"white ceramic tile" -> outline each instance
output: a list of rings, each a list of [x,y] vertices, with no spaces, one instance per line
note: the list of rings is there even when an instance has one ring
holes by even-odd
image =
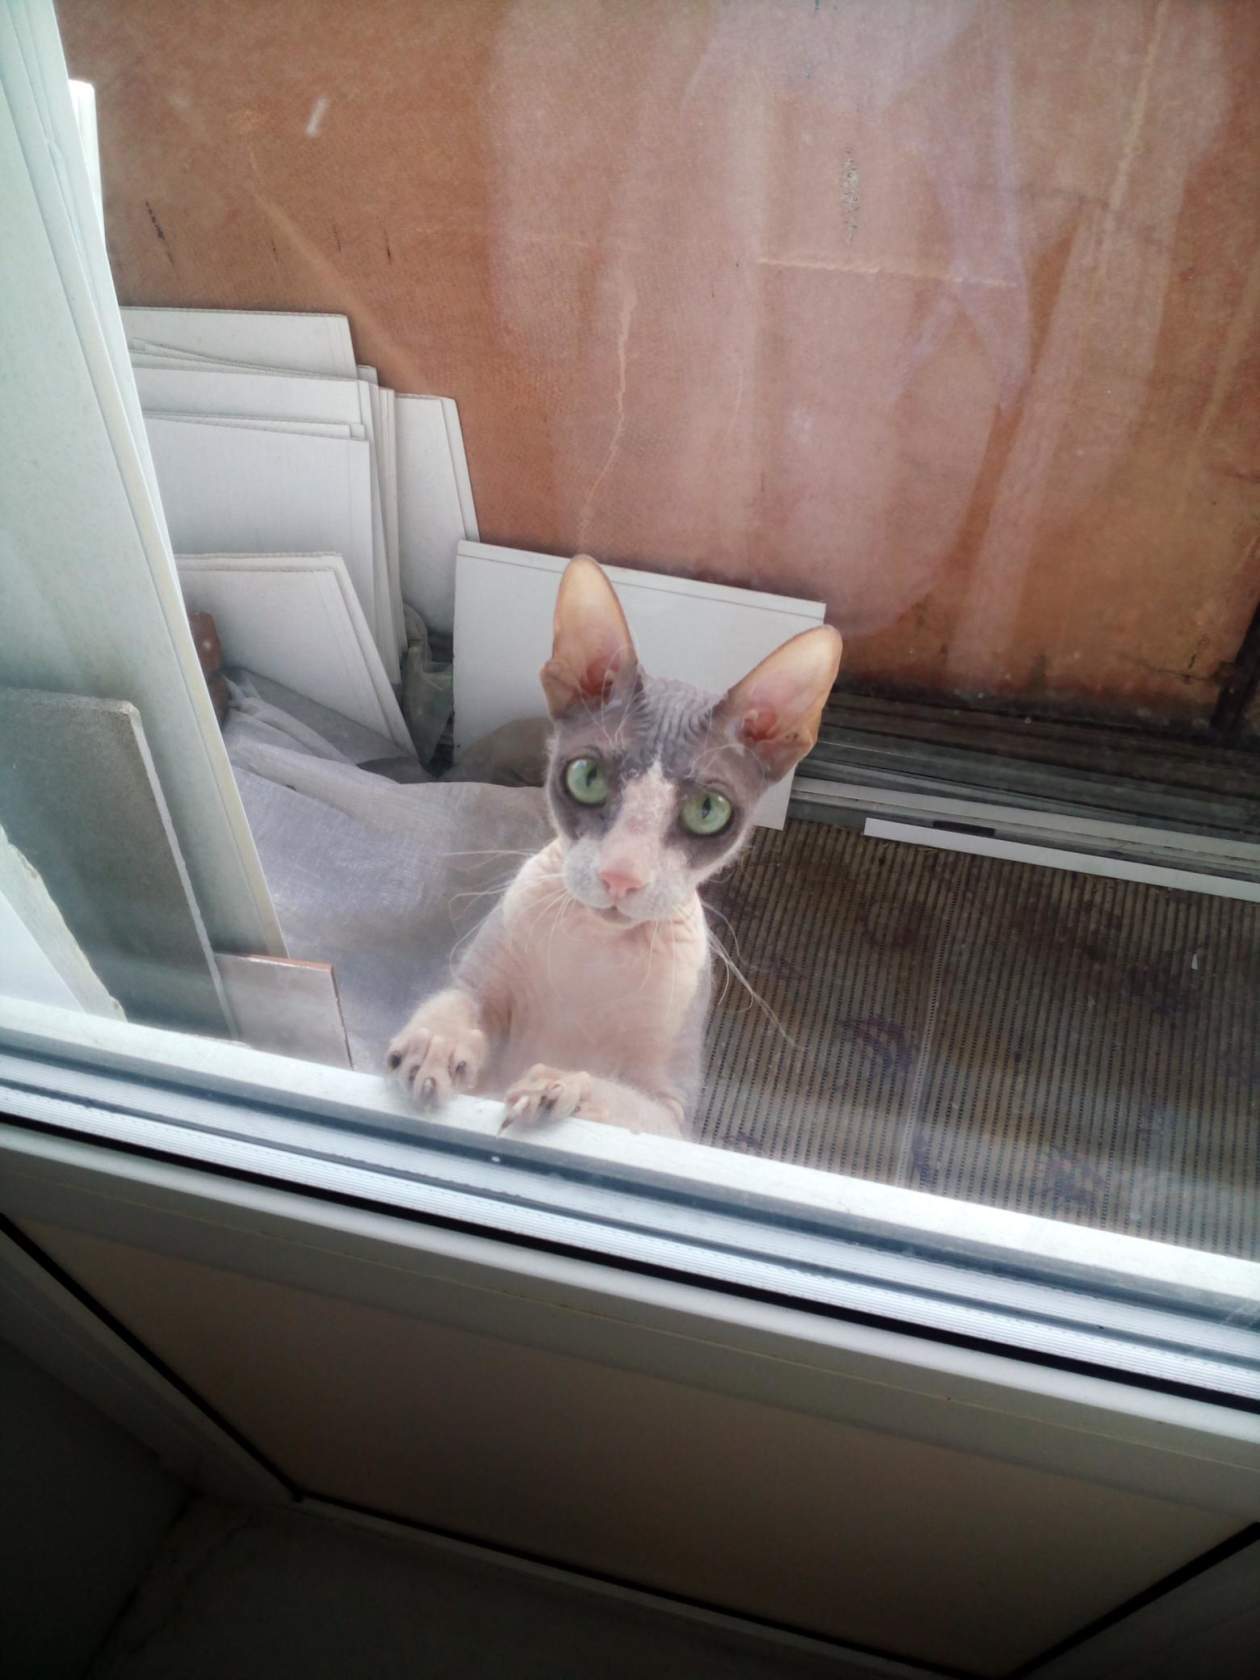
[[[466,536],[465,515],[442,398],[399,394],[395,405],[397,452],[400,577],[403,600],[418,612],[429,628],[450,634],[454,621],[455,561],[457,546]]]
[[[399,651],[406,645],[401,594],[398,581],[396,547],[391,558],[388,521],[395,511],[387,505],[394,493],[394,447],[391,424],[386,414],[385,392],[375,383],[359,380],[360,399],[369,418],[374,445],[373,449],[374,535],[378,607],[378,638]]]
[[[457,404],[453,399],[445,397],[441,400],[449,447],[463,522],[463,538],[476,543],[480,537],[469,470]]]
[[[358,378],[347,317],[333,314],[174,308],[128,307],[122,311],[127,336],[159,344],[176,351],[185,351],[232,361],[287,368],[300,372]]]
[[[206,362],[184,361],[178,365],[158,360],[158,365],[137,365],[135,374],[145,412],[183,418],[198,414],[208,421],[227,416],[242,417],[265,429],[299,429],[294,422],[321,429],[333,421],[349,423],[352,435],[372,443],[372,501],[375,631],[382,650],[389,644],[403,645],[402,605],[397,582],[396,546],[392,564],[386,536],[386,482],[394,496],[393,438],[384,439],[383,392],[366,380],[282,374]],[[392,504],[388,510],[396,525]]]
[[[167,367],[188,371],[259,375],[292,378],[346,377],[342,375],[321,375],[269,364],[244,362],[203,355],[189,351],[177,350],[141,338],[129,337],[125,341],[134,366]]]
[[[396,409],[396,395],[391,389],[380,388],[381,428],[378,455],[390,602],[396,614],[395,631],[400,647],[406,647],[406,635],[402,606],[398,505],[398,469]]]
[[[362,425],[331,421],[309,420],[294,420],[271,417],[243,417],[234,415],[192,412],[162,411],[160,417],[164,420],[179,421],[206,426],[221,426],[254,431],[281,432],[307,436],[352,439],[366,442],[366,430]]]
[[[337,553],[344,558],[355,592],[391,680],[397,676],[397,649],[389,643],[381,648],[377,613],[370,446],[364,441],[316,437],[285,432],[148,417],[149,434],[174,548],[181,553]]]
[[[209,612],[215,619],[226,663],[253,671],[390,738],[405,752],[414,752],[406,726],[340,555],[328,554],[179,555],[176,560],[188,610]]]
[[[339,422],[362,425],[371,420],[371,410],[364,407],[359,380],[273,373],[267,371],[185,363],[179,366],[137,367],[134,374],[145,413],[187,413],[296,421]]]

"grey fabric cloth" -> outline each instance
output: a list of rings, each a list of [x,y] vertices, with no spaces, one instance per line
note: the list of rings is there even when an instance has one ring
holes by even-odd
[[[301,720],[237,684],[223,735],[290,952],[295,957],[333,963],[342,999],[353,1064],[366,1071],[382,1070],[386,1045],[419,999],[445,982],[452,950],[487,914],[525,856],[544,845],[551,832],[541,791],[467,784],[400,784],[361,769],[343,749]]]
[[[398,755],[393,757],[361,761],[360,767],[378,776],[383,776],[397,783],[408,784],[429,782],[435,779],[413,756]]]
[[[227,673],[231,710],[225,729],[231,728],[236,739],[243,735],[280,745],[289,745],[324,758],[338,758],[353,763],[395,758],[399,751],[396,742],[264,676],[244,670],[234,670]]]

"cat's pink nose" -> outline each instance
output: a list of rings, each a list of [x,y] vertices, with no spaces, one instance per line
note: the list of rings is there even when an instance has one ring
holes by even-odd
[[[645,884],[642,878],[625,868],[607,868],[599,870],[599,878],[609,895],[615,903],[625,898]]]

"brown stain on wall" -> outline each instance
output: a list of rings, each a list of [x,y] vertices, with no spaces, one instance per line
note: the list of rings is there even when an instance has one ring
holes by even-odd
[[[60,0],[71,72],[97,84],[110,253],[124,302],[346,310],[361,354],[396,388],[454,395],[460,407],[484,537],[822,598],[847,637],[849,684],[1028,699],[1037,705],[1205,719],[1260,594],[1254,538],[1260,525],[1260,103],[1260,9],[1223,0],[1123,0],[1024,8],[959,0],[740,0],[428,0]]]

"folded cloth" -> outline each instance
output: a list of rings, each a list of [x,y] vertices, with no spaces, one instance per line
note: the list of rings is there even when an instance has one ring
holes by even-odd
[[[399,748],[393,740],[260,674],[235,669],[230,675],[231,726],[239,737],[245,734],[280,745],[292,745],[322,757],[339,758],[354,763],[397,757]]]
[[[455,945],[472,934],[525,858],[548,841],[551,832],[542,791],[464,783],[401,784],[363,770],[344,749],[351,738],[335,727],[342,744],[237,682],[223,734],[290,955],[333,964],[344,1010],[353,1066],[369,1071],[383,1070],[386,1046],[420,998],[445,983]],[[378,740],[370,756],[383,757],[390,749]]]

